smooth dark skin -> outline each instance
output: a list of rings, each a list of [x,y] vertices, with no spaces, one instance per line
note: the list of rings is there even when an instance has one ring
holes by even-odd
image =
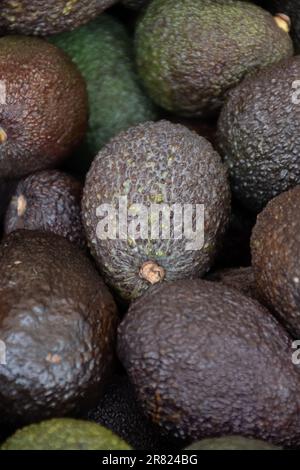
[[[15,427],[53,417],[75,415],[96,404],[101,390],[112,367],[117,320],[116,306],[110,294],[90,261],[81,250],[63,238],[53,234],[25,230],[12,233],[0,245],[0,339],[6,343],[7,365],[0,365],[0,422]]]
[[[300,380],[299,368],[292,363],[292,339],[272,315],[257,302],[222,284],[199,280],[186,280],[156,287],[132,304],[119,329],[118,354],[129,375],[143,409],[152,420],[174,435],[194,442],[203,438],[230,435],[239,435],[253,437],[284,446],[300,446],[299,394]]]
[[[49,231],[62,236],[84,248],[86,242],[81,217],[81,208],[82,184],[70,175],[56,170],[49,170],[47,171],[38,172],[23,179],[19,182],[13,194],[8,208],[6,213],[4,230],[6,234],[10,233],[18,229]]]
[[[14,32],[20,34],[44,36],[50,34],[55,34],[64,31],[68,31],[88,22],[94,18],[107,8],[114,4],[118,0],[75,0],[67,2],[66,0],[18,0],[16,3],[9,0],[1,0],[0,11],[0,31],[5,32]]]
[[[299,339],[300,331],[300,223],[299,216],[300,194],[300,185],[273,198],[259,216],[251,238],[251,246],[253,265],[258,292],[268,304],[276,313],[285,326],[289,329],[294,337]]]
[[[0,38],[0,60],[1,64],[0,79],[6,83],[6,98],[5,103],[0,105],[0,177],[13,178],[21,177],[36,171],[52,167],[65,160],[81,142],[87,129],[88,107],[86,85],[80,73],[67,55],[55,46],[37,38],[18,36],[8,36]]]

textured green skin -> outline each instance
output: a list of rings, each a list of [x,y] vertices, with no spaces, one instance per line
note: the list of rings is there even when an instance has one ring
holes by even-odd
[[[235,0],[153,0],[147,9],[137,28],[136,35],[136,50],[138,70],[146,88],[153,100],[166,109],[185,116],[200,116],[210,114],[217,111],[223,103],[225,92],[235,86],[248,73],[255,68],[270,64],[292,55],[293,47],[289,35],[279,28],[270,14],[259,7],[246,2],[239,2]]]
[[[18,36],[7,36],[0,39],[0,59],[1,63],[0,80],[6,82],[6,103],[0,105],[0,123],[7,135],[7,140],[0,145],[0,177],[15,178],[59,164],[80,144],[86,132],[88,117],[88,101],[85,83],[80,73],[67,55],[58,48],[41,39]]]
[[[35,173],[24,179],[19,182],[12,197],[6,213],[4,230],[6,234],[19,229],[23,229],[47,231],[53,232],[66,238],[70,241],[77,244],[81,247],[85,246],[86,240],[81,218],[81,212],[82,184],[71,176],[62,172],[55,170],[49,170]],[[23,215],[18,214],[18,199],[21,195],[26,201],[26,209]]]
[[[118,0],[20,0],[1,0],[0,9],[0,31],[3,33],[14,32],[20,34],[45,36],[45,35],[58,33],[71,30],[93,19],[104,10],[114,4]]]
[[[258,292],[273,309],[295,337],[299,339],[300,331],[300,287],[299,283],[300,275],[300,222],[299,217],[300,187],[298,186],[272,199],[259,216],[251,240],[252,258]]]
[[[259,440],[246,438],[239,436],[225,436],[225,437],[206,439],[193,444],[185,449],[188,450],[280,450],[280,448],[268,443]]]
[[[165,269],[166,275],[164,281],[171,281],[176,279],[197,277],[207,272],[214,260],[220,243],[227,226],[230,210],[230,194],[225,170],[220,158],[208,141],[183,126],[165,121],[143,123],[118,135],[100,152],[94,161],[86,179],[82,204],[83,220],[90,249],[108,283],[125,299],[134,299],[147,290],[150,284],[139,276],[139,271],[143,263],[150,260],[155,261]],[[186,250],[187,239],[177,240],[173,239],[165,240],[140,239],[136,240],[102,240],[97,237],[96,230],[99,219],[96,215],[96,210],[102,203],[109,203],[117,207],[118,196],[128,196],[128,207],[134,203],[145,204],[148,208],[151,203],[182,204],[205,204],[205,244],[201,250]]]
[[[63,418],[61,419],[54,419],[31,425],[19,430],[2,445],[1,450],[130,450],[130,447],[120,438],[107,429],[94,423],[81,420]]]
[[[221,112],[218,125],[218,134],[219,148],[228,166],[233,190],[240,202],[253,211],[258,212],[276,195],[300,183],[300,165],[299,161],[300,143],[300,109],[299,104],[293,103],[293,82],[300,79],[300,57],[296,56],[260,71],[256,75],[248,77],[232,92],[228,101]]]
[[[68,53],[81,71],[86,81],[89,97],[90,117],[87,138],[89,153],[93,158],[108,140],[123,130],[144,121],[155,119],[156,115],[153,104],[141,89],[134,67],[131,41],[123,25],[107,15],[102,15],[99,19],[73,32],[60,35],[51,39],[54,43]]]
[[[11,233],[0,245],[0,339],[6,343],[6,365],[0,365],[0,421],[14,428],[18,425],[27,424],[49,418],[75,414],[96,404],[111,367],[114,355],[116,328],[118,320],[115,303],[91,262],[81,250],[63,238],[53,234],[25,230]]]
[[[203,438],[231,435],[238,435],[260,439],[282,446],[295,446],[300,444],[299,403],[299,391],[300,381],[299,368],[291,362],[291,338],[273,316],[257,302],[222,284],[199,280],[185,280],[154,288],[132,304],[119,328],[118,345],[118,354],[134,386],[139,400],[146,414],[154,421],[174,435],[194,442]]]

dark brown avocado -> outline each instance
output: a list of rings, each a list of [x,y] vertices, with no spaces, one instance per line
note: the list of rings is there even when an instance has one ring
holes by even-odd
[[[156,423],[173,435],[194,442],[203,438],[231,435],[237,435],[265,440],[271,443],[288,447],[300,445],[299,403],[300,368],[292,363],[292,339],[271,313],[254,300],[233,289],[219,283],[200,280],[185,280],[166,285],[156,286],[133,303],[119,328],[118,349],[119,356],[128,373],[144,412]]]
[[[0,38],[0,60],[1,64],[0,75],[1,92],[0,101],[0,178],[14,178],[21,177],[36,171],[46,169],[57,165],[70,155],[82,140],[86,132],[88,116],[88,106],[86,86],[83,78],[71,59],[62,51],[55,46],[41,39],[18,36],[9,36]]]
[[[35,173],[23,179],[19,182],[13,195],[6,213],[4,230],[6,234],[19,229],[23,229],[49,231],[62,236],[82,247],[85,247],[85,235],[81,218],[81,210],[82,184],[70,175],[56,170],[49,170]]]
[[[116,306],[109,292],[90,261],[80,249],[63,238],[53,234],[26,230],[13,232],[0,245],[0,338],[5,347],[5,360],[0,366],[0,423],[14,427],[54,417],[75,415],[95,405],[112,367],[117,321]]]

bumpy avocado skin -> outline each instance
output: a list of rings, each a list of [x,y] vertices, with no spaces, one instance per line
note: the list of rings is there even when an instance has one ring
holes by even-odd
[[[134,389],[128,378],[125,374],[115,374],[112,380],[105,389],[104,395],[99,401],[96,407],[88,412],[86,418],[104,426],[119,436],[127,442],[136,450],[159,451],[166,450],[172,450],[176,451],[183,447],[183,443],[179,440],[162,434],[161,429],[149,420],[142,411],[135,395]]]
[[[188,450],[280,450],[280,448],[269,443],[254,439],[247,438],[239,436],[225,436],[225,437],[206,439],[193,444],[185,449]]]
[[[86,245],[85,235],[81,218],[81,202],[83,186],[78,180],[67,174],[57,170],[49,170],[35,173],[19,181],[11,198],[5,217],[5,225],[4,229],[7,234],[19,229],[49,231],[62,236],[82,247]]]
[[[18,178],[36,171],[52,167],[62,162],[81,142],[86,132],[88,117],[88,99],[84,80],[77,68],[66,54],[58,48],[41,39],[18,36],[7,36],[0,38],[0,58],[1,64],[0,79],[5,85],[4,103],[0,103],[0,118],[1,128],[7,136],[0,144],[0,177],[7,178]]]
[[[108,140],[123,130],[144,121],[155,120],[157,115],[154,106],[151,101],[142,90],[135,69],[132,51],[133,47],[127,32],[122,24],[115,19],[107,15],[103,15],[95,21],[70,33],[66,33],[50,38],[54,43],[68,53],[82,73],[86,81],[88,90],[90,115],[87,137],[87,153],[93,158]]]
[[[300,183],[300,166],[299,162],[300,140],[300,125],[299,88],[297,84],[300,74],[300,57],[296,56],[280,63],[264,69],[253,76],[247,77],[231,94],[221,113],[218,125],[218,136],[219,148],[229,169],[232,189],[239,201],[253,211],[258,212],[276,195]]]
[[[260,300],[257,292],[254,273],[252,266],[242,267],[220,269],[212,272],[208,275],[206,279],[211,281],[220,282],[225,285],[229,287],[237,289],[240,292],[254,299]]]
[[[82,204],[83,220],[90,249],[100,269],[107,281],[123,299],[129,300],[137,297],[147,290],[151,283],[139,275],[140,270],[145,262],[150,261],[155,262],[166,271],[162,282],[178,279],[198,277],[208,271],[215,257],[228,222],[230,210],[230,195],[226,172],[219,156],[208,141],[183,126],[165,121],[143,123],[118,135],[100,152],[94,161],[86,179]],[[176,203],[185,210],[184,205],[204,204],[205,215],[204,245],[199,248],[189,245],[189,239],[185,232],[180,240],[171,235],[166,239],[149,235],[150,228],[144,240],[130,234],[130,224],[134,223],[135,211],[132,204],[143,204],[150,216],[148,227],[153,228],[156,219],[150,215],[155,204],[162,208],[164,203],[168,208]],[[113,209],[119,210],[119,197],[127,197],[126,204],[128,209],[127,228],[124,240],[119,237],[103,239],[103,235],[98,233],[98,225],[101,220],[98,210],[105,204],[111,204]],[[201,229],[199,217],[197,224],[197,230]]]
[[[300,185],[290,190],[281,194],[269,202],[257,219],[257,223],[253,231],[251,242],[252,257],[257,287],[260,294],[269,305],[276,312],[280,319],[288,328],[294,336],[298,338],[300,333],[300,226],[299,214],[300,194]]]
[[[138,70],[146,88],[154,101],[167,110],[186,116],[200,116],[214,113],[222,106],[226,92],[237,84],[244,76],[255,68],[274,63],[293,54],[293,47],[291,39],[288,34],[278,27],[273,18],[268,12],[253,4],[231,0],[152,0],[138,25],[136,33],[136,50]]]
[[[257,302],[226,286],[202,280],[185,280],[168,285],[155,287],[131,305],[127,314],[119,328],[118,353],[134,385],[139,400],[145,412],[150,418],[172,434],[194,442],[200,439],[228,435],[239,435],[265,440],[274,444],[286,446],[300,445],[299,411],[299,369],[291,362],[291,338],[273,316]]]
[[[130,450],[130,447],[120,438],[107,429],[94,423],[86,421],[67,418],[46,420],[38,424],[33,424],[24,428],[19,430],[1,446],[1,450]]]
[[[0,9],[0,32],[5,33],[15,32],[19,34],[43,36],[71,30],[90,21],[107,8],[114,4],[118,0],[17,0],[12,2],[11,0],[1,0]]]
[[[53,234],[24,230],[14,232],[4,239],[0,247],[0,337],[6,346],[6,365],[0,365],[0,421],[12,426],[27,424],[49,418],[75,414],[95,404],[112,366],[117,322],[116,306],[111,296],[91,262],[80,249],[63,238]]]

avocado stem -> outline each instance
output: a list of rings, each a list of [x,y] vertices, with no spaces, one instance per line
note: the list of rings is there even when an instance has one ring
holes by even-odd
[[[25,197],[22,195],[20,195],[17,200],[17,213],[19,217],[21,217],[25,214],[27,206],[27,202]]]
[[[7,135],[3,128],[1,126],[0,129],[0,144],[1,144],[7,141]]]
[[[274,19],[278,26],[280,28],[287,33],[289,33],[291,29],[291,21],[290,17],[283,13],[279,13],[274,16]]]
[[[142,265],[139,272],[140,277],[144,279],[148,282],[153,285],[163,280],[165,276],[165,270],[155,262],[153,261],[147,261],[142,264]]]

